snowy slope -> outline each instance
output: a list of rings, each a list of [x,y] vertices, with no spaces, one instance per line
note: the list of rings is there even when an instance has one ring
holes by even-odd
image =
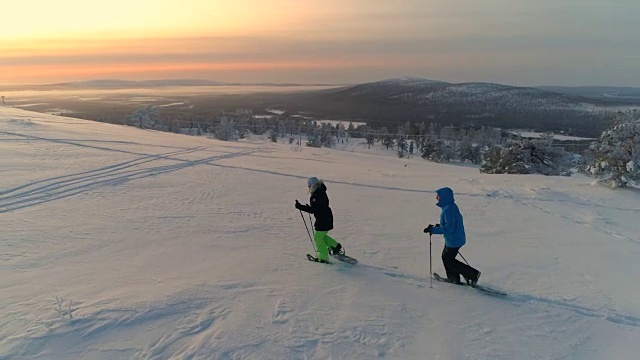
[[[611,189],[590,185],[593,180],[582,176],[563,177],[484,175],[474,168],[430,163],[419,158],[401,159],[372,152],[305,148],[296,152],[288,145],[260,141],[224,142],[41,114],[0,107],[0,359],[477,359],[637,359],[640,355],[640,261],[640,194],[636,191]],[[428,282],[429,248],[422,227],[439,219],[433,190],[446,185],[453,188],[466,221],[468,241],[461,254],[482,272],[481,283],[510,293],[506,298],[491,297],[469,288]],[[299,212],[293,208],[295,198],[307,202],[305,179],[313,174],[326,180],[336,220],[332,233],[361,264],[353,267],[343,264],[324,265],[307,262],[303,255],[313,251]],[[433,236],[433,270],[443,273],[440,257],[442,238]]]

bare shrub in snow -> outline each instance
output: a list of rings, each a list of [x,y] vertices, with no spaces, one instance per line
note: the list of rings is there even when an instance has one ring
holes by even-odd
[[[67,300],[60,296],[56,296],[56,301],[55,310],[59,317],[65,320],[69,320],[73,319],[73,313],[76,309],[72,308],[72,304],[73,304],[72,300]]]

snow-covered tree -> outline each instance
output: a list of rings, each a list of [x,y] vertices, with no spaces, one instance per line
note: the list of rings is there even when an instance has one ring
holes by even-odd
[[[138,127],[142,129],[158,129],[161,127],[159,115],[159,109],[154,106],[145,106],[147,107],[140,108],[136,110],[132,113],[126,116],[125,120],[127,124]]]
[[[321,136],[317,134],[313,134],[313,135],[308,136],[306,146],[320,148],[322,145],[322,140]]]
[[[611,127],[603,132],[598,140],[591,145],[580,168],[581,172],[593,175],[608,183],[613,187],[625,187],[629,186],[640,187],[640,112],[635,110],[620,114],[614,119]]]
[[[334,128],[329,124],[324,124],[322,125],[320,137],[321,135],[321,142],[322,146],[327,147],[334,147],[336,143],[336,139],[334,133]]]
[[[382,145],[383,145],[387,148],[385,149],[393,148],[394,144],[395,146],[395,141],[392,135],[388,134],[384,134],[382,138]]]
[[[441,139],[437,139],[430,137],[426,137],[421,150],[423,158],[432,161],[441,163],[448,162],[455,157],[455,153],[452,147],[450,142]]]
[[[458,147],[458,153],[460,161],[464,162],[468,161],[474,164],[480,164],[482,161],[482,155],[481,148],[478,144],[473,142],[472,138],[469,136],[465,136],[461,141]]]
[[[336,139],[334,135],[329,132],[324,132],[326,133],[323,133],[321,138],[322,144],[322,146],[331,148],[335,146],[336,144]]]
[[[284,137],[287,135],[287,128],[286,124],[284,120],[279,120],[278,123],[278,132],[277,136]]]
[[[423,122],[418,125],[419,134],[421,135],[425,135],[427,132],[427,128],[425,123]]]
[[[238,137],[235,121],[224,116],[220,120],[220,122],[216,128],[215,133],[216,138],[220,140],[229,141],[237,140]]]
[[[372,133],[368,133],[366,136],[366,142],[369,149],[374,143],[375,139],[375,135]]]
[[[349,122],[348,129],[347,128],[348,134],[348,136],[351,136],[355,130],[355,128],[352,122]]]
[[[399,158],[404,158],[407,151],[407,143],[404,136],[400,136],[398,140],[397,141],[397,150]]]
[[[430,123],[429,126],[429,135],[431,135],[433,137],[437,136],[438,133],[439,135],[440,129],[440,125],[437,123]]]
[[[408,135],[411,135],[413,130],[412,131],[412,126],[410,121],[407,121],[404,125],[401,132],[400,133]]]
[[[430,160],[442,163],[449,162],[457,157],[457,152],[456,145],[455,141],[450,141],[446,140],[438,139],[436,145],[437,143],[435,150],[432,154]]]
[[[552,147],[550,138],[545,138],[540,140],[530,140],[522,139],[512,140],[504,145],[494,145],[485,155],[485,162],[481,168],[481,172],[493,174],[541,174],[551,176],[571,176],[571,156],[560,147]]]

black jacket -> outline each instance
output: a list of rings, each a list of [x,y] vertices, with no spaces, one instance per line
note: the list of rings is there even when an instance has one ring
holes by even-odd
[[[327,188],[322,182],[319,187],[311,194],[310,201],[310,205],[301,205],[299,209],[306,212],[314,214],[316,220],[314,226],[316,231],[328,231],[333,229],[333,216],[332,211],[329,205],[329,200],[326,192]]]

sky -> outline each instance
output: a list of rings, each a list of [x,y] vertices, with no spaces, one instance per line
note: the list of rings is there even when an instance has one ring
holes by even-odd
[[[454,82],[483,81],[519,85],[595,85],[640,86],[640,21],[640,2],[627,0],[456,0],[269,0],[214,1],[210,0],[112,0],[108,1],[64,0],[24,0],[2,4],[2,40],[0,44],[0,84],[38,84],[111,78],[135,80],[192,78],[236,82],[354,83],[404,76],[415,76]]]

